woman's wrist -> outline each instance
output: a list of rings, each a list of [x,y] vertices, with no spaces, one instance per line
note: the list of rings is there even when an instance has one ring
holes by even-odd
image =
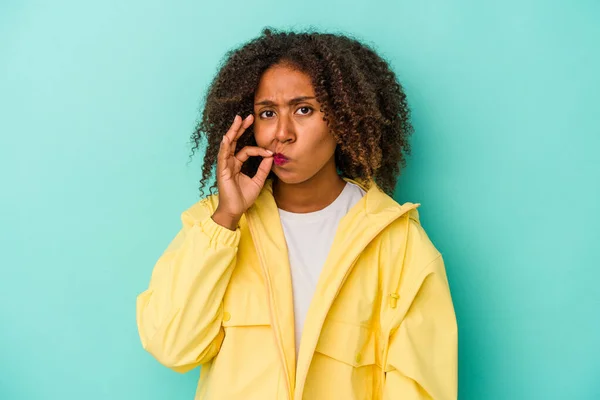
[[[211,217],[213,221],[222,226],[230,230],[234,231],[237,229],[239,221],[241,217],[232,216],[222,212],[218,208]]]

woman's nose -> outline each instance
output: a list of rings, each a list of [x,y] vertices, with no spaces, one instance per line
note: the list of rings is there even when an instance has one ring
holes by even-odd
[[[293,140],[294,132],[293,123],[285,117],[279,119],[277,128],[275,136],[278,141],[284,143]]]

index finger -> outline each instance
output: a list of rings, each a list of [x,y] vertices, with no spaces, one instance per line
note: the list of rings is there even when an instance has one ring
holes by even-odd
[[[249,114],[242,122],[241,116],[236,115],[234,122],[229,130],[226,135],[230,140],[230,148],[232,153],[235,152],[236,144],[237,141],[245,131],[253,122],[253,115]]]

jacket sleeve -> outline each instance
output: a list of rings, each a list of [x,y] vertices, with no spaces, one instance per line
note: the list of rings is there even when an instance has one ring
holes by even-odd
[[[186,372],[212,359],[219,351],[224,335],[222,326],[223,298],[236,262],[237,249],[240,238],[240,228],[233,231],[219,225],[212,220],[210,211],[206,208],[199,219],[186,211],[180,216],[184,225],[155,264],[147,290],[137,296],[136,309],[136,317],[139,334],[143,348],[153,355],[160,363],[178,372]]]
[[[441,254],[421,271],[407,292],[407,299],[399,298],[399,303],[405,301],[411,304],[399,305],[398,309],[408,309],[405,316],[390,337],[386,366],[386,375],[384,387],[384,399],[425,400],[457,400],[457,384],[458,372],[457,359],[458,337],[456,318]]]

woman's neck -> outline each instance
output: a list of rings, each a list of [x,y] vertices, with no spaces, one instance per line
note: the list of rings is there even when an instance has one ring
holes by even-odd
[[[338,174],[335,168],[331,171],[321,171],[308,180],[297,184],[287,184],[276,178],[273,183],[273,193],[277,206],[282,210],[295,213],[305,213],[317,211],[326,207],[334,201],[340,194],[345,187],[346,183]]]

